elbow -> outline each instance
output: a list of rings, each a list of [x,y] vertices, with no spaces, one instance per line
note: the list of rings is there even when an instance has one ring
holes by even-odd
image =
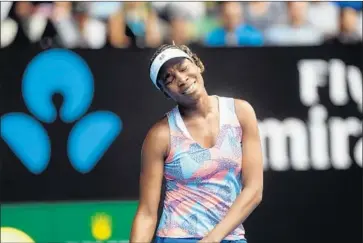
[[[261,188],[260,188],[256,189],[256,190],[254,198],[254,202],[255,206],[257,206],[262,202],[263,196],[263,189]]]
[[[263,198],[263,193],[262,192],[258,192],[257,196],[256,197],[256,201],[257,205],[261,203]]]

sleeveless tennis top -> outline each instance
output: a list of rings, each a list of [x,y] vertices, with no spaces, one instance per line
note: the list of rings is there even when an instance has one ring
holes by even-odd
[[[220,120],[219,132],[215,145],[210,148],[204,148],[193,139],[187,130],[177,106],[167,113],[168,122],[170,130],[170,152],[164,163],[164,174],[166,181],[166,190],[162,214],[156,235],[160,237],[181,238],[202,238],[206,235],[222,220],[242,189],[241,177],[242,155],[241,141],[242,131],[239,121],[235,113],[234,98],[218,97]],[[224,239],[231,240],[245,239],[245,231],[241,223],[237,228]]]

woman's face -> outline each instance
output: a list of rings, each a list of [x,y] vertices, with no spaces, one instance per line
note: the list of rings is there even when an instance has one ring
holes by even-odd
[[[186,104],[190,103],[199,98],[201,94],[205,91],[203,78],[202,77],[200,68],[196,65],[190,60],[186,58],[175,58],[165,63],[160,71],[159,79],[159,83],[164,93],[179,104]]]

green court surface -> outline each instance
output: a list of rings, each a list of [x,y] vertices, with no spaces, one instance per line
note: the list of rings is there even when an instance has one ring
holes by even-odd
[[[132,221],[135,214],[138,202],[136,201],[102,201],[98,202],[83,202],[51,203],[13,204],[1,204],[1,242],[8,242],[21,235],[25,234],[35,242],[50,242],[79,243],[106,242],[110,243],[123,242],[127,242],[129,237]]]

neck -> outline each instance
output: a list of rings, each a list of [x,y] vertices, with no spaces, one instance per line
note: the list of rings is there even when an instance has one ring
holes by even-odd
[[[191,104],[185,105],[179,105],[179,109],[182,115],[186,117],[196,117],[194,116],[204,117],[204,118],[213,111],[214,106],[213,105],[213,101],[214,97],[210,96],[205,92],[200,98]]]

